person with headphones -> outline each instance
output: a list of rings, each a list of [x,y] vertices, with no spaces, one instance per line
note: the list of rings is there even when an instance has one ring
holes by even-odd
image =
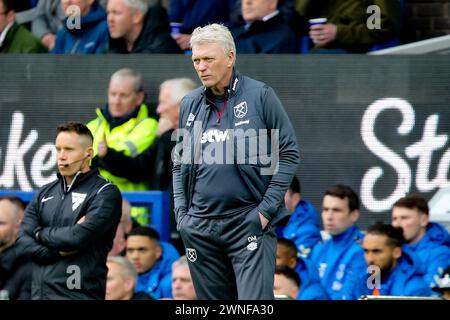
[[[117,227],[120,221],[122,196],[119,190],[113,183],[99,175],[99,171],[88,166],[93,154],[93,138],[91,132],[84,124],[70,122],[58,126],[56,133],[56,149],[58,172],[58,179],[40,188],[26,209],[17,241],[18,250],[29,256],[32,261],[32,299],[49,299],[53,300],[68,299],[84,300],[88,299],[105,300],[107,269],[106,264],[107,255],[112,246]]]

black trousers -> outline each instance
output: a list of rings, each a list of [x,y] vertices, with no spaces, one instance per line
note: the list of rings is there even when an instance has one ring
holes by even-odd
[[[191,216],[187,214],[182,217],[179,224],[180,234],[184,244],[191,274],[198,299],[231,300],[269,300],[274,299],[273,290],[276,255],[276,237],[275,228],[269,224],[263,231],[262,229],[257,208],[246,213],[231,217],[219,218],[202,218]]]

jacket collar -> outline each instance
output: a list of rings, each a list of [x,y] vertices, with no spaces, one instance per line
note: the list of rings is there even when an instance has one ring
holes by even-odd
[[[67,188],[67,183],[64,177],[58,172],[57,175],[59,181],[64,194],[68,193],[74,189],[84,181],[93,176],[99,174],[98,169],[90,169],[88,172],[84,173],[78,171],[75,175],[69,190]]]
[[[225,88],[225,95],[226,99],[235,95],[238,90],[240,86],[241,78],[239,71],[238,71],[234,68],[233,67],[233,72],[230,81],[229,85]],[[202,94],[208,101],[214,101],[214,95],[211,90],[211,89],[204,87]],[[206,108],[209,108],[211,104],[212,103],[208,103]]]

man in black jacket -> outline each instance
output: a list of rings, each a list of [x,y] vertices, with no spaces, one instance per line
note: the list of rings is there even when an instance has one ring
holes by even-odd
[[[57,180],[42,187],[27,207],[17,243],[19,249],[30,256],[32,260],[32,299],[105,299],[107,269],[106,264],[107,255],[112,246],[113,240],[121,215],[120,211],[122,198],[119,189],[109,181],[99,175],[97,170],[91,170],[89,164],[93,151],[92,144],[93,138],[88,128],[80,123],[67,123],[57,127],[56,142],[57,164],[59,172]]]
[[[110,36],[109,45],[109,53],[180,53],[182,52],[175,41],[170,34],[170,27],[166,10],[155,1],[141,0],[126,1],[124,0],[109,0],[107,6],[107,19]]]
[[[204,87],[195,90],[184,98],[181,105],[179,134],[183,139],[177,146],[174,159],[173,182],[176,220],[185,246],[194,285],[199,299],[274,299],[273,290],[276,248],[275,224],[288,215],[284,205],[284,196],[298,165],[299,153],[294,130],[282,105],[272,88],[263,83],[241,75],[234,68],[236,51],[234,41],[228,29],[217,23],[194,29],[191,37],[192,59],[194,67]]]

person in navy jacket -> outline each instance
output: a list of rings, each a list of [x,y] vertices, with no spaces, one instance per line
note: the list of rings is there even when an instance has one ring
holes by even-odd
[[[355,285],[355,299],[365,295],[400,296],[421,296],[426,297],[432,294],[431,290],[423,279],[424,267],[411,250],[407,247],[402,247],[405,241],[402,229],[393,227],[392,225],[377,223],[369,228],[363,242],[363,246],[365,258],[368,269],[366,273],[355,277],[359,279]]]
[[[68,16],[65,21],[64,26],[57,32],[55,45],[51,52],[57,54],[88,54],[105,53],[108,39],[108,28],[106,18],[106,12],[103,7],[99,4],[98,0],[71,0],[69,1],[62,1],[63,8],[66,15],[71,12],[72,8],[78,7],[80,11],[77,17],[78,11],[73,15]],[[79,19],[79,25],[77,25],[77,19]]]
[[[448,231],[441,225],[437,223],[429,222],[429,208],[426,200],[418,194],[412,194],[399,199],[394,205],[392,211],[392,225],[396,227],[402,227],[404,236],[406,240],[406,246],[413,251],[419,258],[426,269],[424,276],[425,281],[431,288],[437,285],[437,280],[442,272],[449,263],[450,259],[450,236]]]
[[[350,187],[343,185],[336,185],[328,189],[325,193],[322,206],[322,219],[325,230],[331,235],[331,238],[316,245],[312,253],[311,259],[315,266],[318,270],[322,285],[332,300],[345,300],[350,298],[351,286],[348,280],[353,274],[358,274],[365,272],[366,266],[365,265],[363,251],[360,244],[364,236],[356,225],[359,215],[359,208],[360,204],[358,196]]]
[[[299,254],[303,258],[307,258],[316,244],[322,240],[320,232],[320,224],[319,215],[312,203],[302,198],[301,191],[301,185],[299,179],[295,175],[285,196],[285,205],[289,213],[291,214],[286,226],[277,228],[277,236],[293,240]]]

